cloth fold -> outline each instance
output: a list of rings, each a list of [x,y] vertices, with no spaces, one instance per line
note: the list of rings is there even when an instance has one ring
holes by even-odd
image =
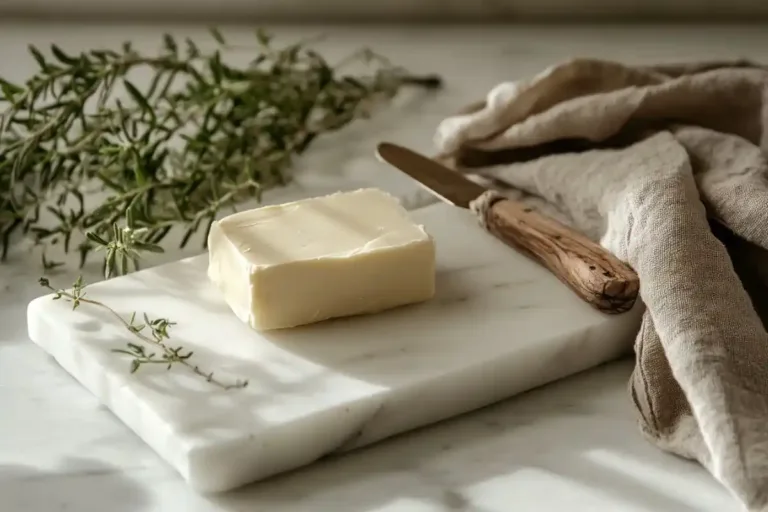
[[[629,395],[637,410],[641,430],[649,440],[662,449],[700,462],[751,511],[768,511],[768,333],[768,205],[768,69],[748,61],[690,63],[637,67],[590,59],[575,59],[552,67],[529,79],[499,84],[482,101],[440,123],[435,138],[440,158],[460,171],[481,175],[511,196],[584,232],[633,267],[640,277],[640,295],[646,310],[635,343],[636,366],[629,383]]]

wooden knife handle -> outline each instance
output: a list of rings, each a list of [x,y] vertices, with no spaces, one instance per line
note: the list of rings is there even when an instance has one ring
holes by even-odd
[[[583,235],[560,223],[535,211],[523,204],[503,198],[492,204],[486,213],[485,222],[488,230],[503,241],[525,253],[553,273],[587,302],[599,310],[611,314],[624,313],[632,308],[639,292],[639,279],[632,269],[609,252]]]

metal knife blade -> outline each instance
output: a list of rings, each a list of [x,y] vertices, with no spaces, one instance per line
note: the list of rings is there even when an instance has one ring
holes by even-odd
[[[467,208],[471,202],[485,192],[485,188],[456,172],[429,158],[407,148],[391,143],[380,143],[377,148],[377,155],[383,160],[414,179],[423,187],[442,200],[460,207]]]
[[[613,314],[626,312],[634,306],[639,290],[639,280],[633,269],[606,250],[579,232],[539,213],[523,204],[509,199],[494,201],[484,212],[478,212],[483,218],[483,224],[489,232],[504,242],[528,255],[549,270],[587,302],[600,311]],[[485,188],[435,161],[406,148],[390,143],[381,143],[376,150],[380,158],[413,178],[433,194],[447,202],[465,208],[474,200],[486,192]]]

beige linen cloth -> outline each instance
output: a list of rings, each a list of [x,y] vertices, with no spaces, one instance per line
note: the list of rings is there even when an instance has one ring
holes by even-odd
[[[636,365],[629,386],[643,434],[662,449],[700,462],[740,500],[748,511],[768,511],[768,337],[760,316],[768,310],[768,121],[768,70],[749,62],[723,62],[643,67],[631,67],[612,62],[578,59],[556,65],[527,80],[499,84],[481,102],[439,124],[435,140],[442,158],[459,170],[487,177],[497,187],[510,187],[508,193],[577,228],[632,266],[639,275],[644,315],[635,344]]]

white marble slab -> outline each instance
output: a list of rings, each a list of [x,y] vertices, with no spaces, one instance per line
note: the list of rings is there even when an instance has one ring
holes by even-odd
[[[49,353],[199,491],[223,491],[473,409],[613,359],[628,351],[638,326],[638,312],[615,316],[601,314],[579,299],[548,272],[483,231],[469,211],[440,203],[415,212],[413,216],[435,239],[437,251],[437,294],[428,302],[383,313],[336,320],[300,328],[263,333],[253,331],[235,317],[206,278],[207,256],[203,255],[94,285],[88,296],[103,301],[127,317],[133,309],[176,320],[170,343],[194,351],[195,363],[223,379],[249,379],[250,385],[244,390],[220,390],[183,368],[168,371],[159,364],[128,375],[128,360],[109,351],[136,339],[108,315],[86,305],[73,312],[67,303],[42,296],[31,303],[28,312],[29,337]]]

